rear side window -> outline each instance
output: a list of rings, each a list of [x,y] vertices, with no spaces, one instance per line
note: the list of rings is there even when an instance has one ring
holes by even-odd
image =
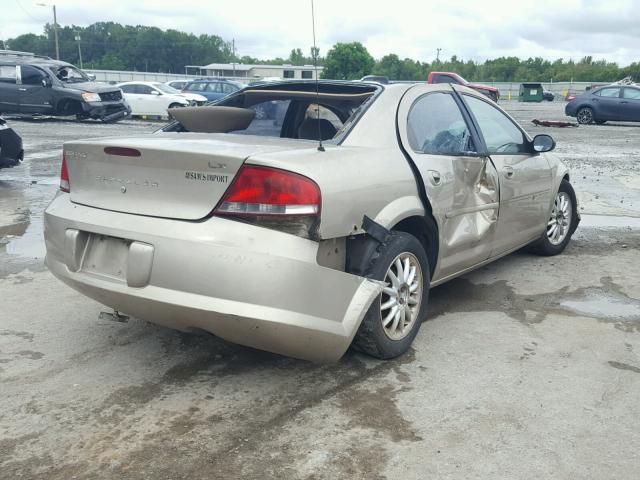
[[[623,91],[623,98],[627,99],[631,99],[640,100],[640,89],[634,88],[625,88]]]
[[[223,83],[222,85],[222,89],[223,93],[227,93],[228,94],[233,93],[239,90],[235,85],[226,83]]]
[[[412,106],[408,116],[407,132],[411,148],[416,152],[432,154],[464,155],[475,150],[469,130],[456,102],[450,94],[438,92],[421,96]]]
[[[615,97],[615,98],[619,97],[620,88],[604,88],[594,93],[597,95],[603,97]]]
[[[16,84],[16,65],[0,65],[0,82],[5,83]]]
[[[465,100],[474,117],[480,129],[486,144],[487,148],[489,154],[506,154],[529,153],[528,142],[521,130],[503,113],[495,107],[484,101],[468,95],[464,95]]]
[[[205,92],[206,91],[216,93],[222,93],[222,84],[215,82],[211,83],[206,84]]]

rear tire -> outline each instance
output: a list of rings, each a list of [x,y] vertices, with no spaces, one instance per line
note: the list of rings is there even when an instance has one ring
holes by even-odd
[[[559,254],[565,249],[578,225],[578,217],[576,196],[573,187],[567,180],[563,180],[559,188],[550,217],[547,222],[545,230],[539,239],[531,245],[531,250],[538,255],[547,256],[553,256]],[[564,205],[563,201],[569,203]]]
[[[593,123],[594,119],[594,115],[593,110],[589,107],[583,107],[578,110],[576,117],[579,124],[589,124]]]
[[[388,284],[384,291],[376,297],[367,311],[357,332],[352,345],[355,349],[380,359],[389,359],[404,354],[410,347],[426,316],[430,279],[429,262],[423,246],[414,236],[404,232],[392,232],[385,244],[379,245],[366,270],[365,277],[383,281]]]

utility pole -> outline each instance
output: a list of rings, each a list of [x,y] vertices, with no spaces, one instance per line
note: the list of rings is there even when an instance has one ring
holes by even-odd
[[[437,48],[437,53],[436,62],[439,62],[439,56],[442,49],[441,48]]]
[[[232,39],[232,53],[233,71],[233,75],[235,78],[236,74],[235,63],[236,63],[235,54],[235,39]]]
[[[54,3],[53,5],[54,27],[55,48],[56,50],[56,58],[58,61],[60,57],[59,54],[59,50],[58,31],[57,16],[56,11],[56,7]]]
[[[77,42],[79,59],[80,69],[83,69],[83,65],[81,47],[81,40],[80,33],[78,32],[76,32],[75,39]]]
[[[54,4],[51,5],[42,3],[37,3],[36,5],[45,7],[52,6],[53,11],[54,25],[53,23],[55,44],[56,58],[58,60],[60,59],[59,50],[58,31],[57,16],[56,9],[56,5]]]

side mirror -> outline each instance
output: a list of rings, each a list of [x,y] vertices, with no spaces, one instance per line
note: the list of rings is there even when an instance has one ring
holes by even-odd
[[[90,81],[95,81],[96,79],[96,75],[94,74],[87,74],[87,78],[88,77]]]
[[[52,82],[50,78],[46,77],[43,77],[41,81],[43,87],[48,88],[52,86]]]
[[[155,90],[152,90],[151,93],[151,95],[155,95],[157,96],[161,95],[161,93]]]
[[[533,149],[534,151],[539,153],[552,151],[555,148],[556,144],[555,140],[550,136],[545,134],[541,134],[535,136],[532,143]]]

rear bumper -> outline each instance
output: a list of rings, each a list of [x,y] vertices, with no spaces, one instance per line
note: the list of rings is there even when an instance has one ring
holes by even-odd
[[[346,351],[369,305],[382,289],[381,283],[320,266],[316,263],[317,243],[290,235],[216,217],[203,222],[188,222],[116,213],[71,203],[67,194],[60,194],[45,211],[46,263],[53,274],[76,290],[108,306],[146,321],[185,331],[203,329],[232,342],[277,353],[318,362],[336,361]],[[120,238],[132,241],[121,277],[97,273],[94,265],[85,265],[90,247],[85,247],[89,234]]]

